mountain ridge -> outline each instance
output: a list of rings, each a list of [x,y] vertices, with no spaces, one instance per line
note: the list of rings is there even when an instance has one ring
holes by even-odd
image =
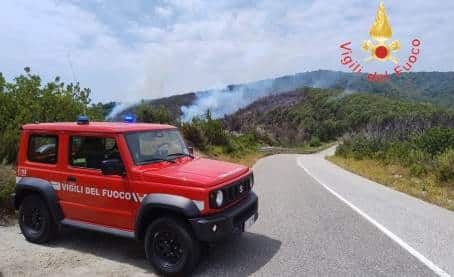
[[[390,75],[390,80],[382,83],[367,82],[367,74],[356,74],[347,72],[327,70],[316,70],[288,75],[242,84],[232,84],[220,89],[210,89],[174,95],[168,97],[150,100],[142,100],[147,104],[154,108],[164,105],[175,118],[180,118],[184,121],[188,121],[210,109],[214,118],[221,118],[236,111],[261,98],[266,96],[283,93],[304,87],[321,88],[329,88],[341,90],[348,92],[361,92],[389,96],[395,96],[401,98],[433,103],[441,106],[450,108],[454,106],[454,72],[416,72],[404,73],[399,77],[395,74]],[[117,115],[117,117],[133,111],[135,106],[131,106]]]

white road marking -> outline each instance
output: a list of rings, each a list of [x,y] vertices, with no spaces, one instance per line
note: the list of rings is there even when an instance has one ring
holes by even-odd
[[[449,274],[436,265],[431,261],[412,247],[407,243],[399,237],[393,233],[381,224],[372,218],[353,204],[340,195],[311,173],[303,164],[299,158],[297,158],[297,164],[309,175],[327,190],[332,194],[351,208],[381,231],[387,236],[398,244],[416,258],[432,270],[436,274],[441,277],[451,277]]]

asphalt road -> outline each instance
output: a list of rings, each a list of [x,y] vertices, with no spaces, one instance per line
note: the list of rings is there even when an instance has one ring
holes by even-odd
[[[253,227],[238,240],[227,241],[208,251],[204,256],[195,274],[197,276],[405,276],[437,276],[435,272],[407,249],[398,243],[323,186],[320,182],[327,184],[343,183],[353,177],[338,168],[326,168],[320,155],[275,155],[261,160],[254,166],[256,185],[254,189],[259,196],[259,219]],[[67,229],[58,241],[48,246],[35,245],[25,242],[16,226],[0,227],[0,271],[6,276],[24,275],[29,276],[53,275],[58,276],[141,276],[153,273],[144,257],[142,245],[130,240],[108,236],[103,234],[72,229]],[[362,207],[372,202],[374,215],[380,214],[380,207],[373,203],[381,198],[368,194],[360,195],[349,192],[348,184],[343,184],[347,187],[339,188],[347,199],[351,198]],[[447,247],[440,246],[441,255],[436,249],[423,253],[431,262],[433,257],[442,262],[442,268],[450,268],[450,261],[454,263],[454,253],[448,242]],[[377,191],[388,197],[407,197],[391,190]],[[440,209],[447,220],[454,219],[454,213]],[[342,174],[333,179],[325,179],[332,175],[331,171]],[[408,234],[399,233],[399,237],[406,242]],[[385,201],[380,204],[385,208],[389,204]],[[413,232],[427,232],[425,228]],[[375,186],[360,179],[366,185]],[[430,253],[439,253],[440,258]],[[384,214],[381,219],[391,217]],[[360,191],[354,186],[353,191]],[[432,244],[424,246],[430,248]]]

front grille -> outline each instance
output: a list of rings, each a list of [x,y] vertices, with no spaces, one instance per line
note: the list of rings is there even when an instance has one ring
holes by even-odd
[[[223,206],[229,205],[231,203],[242,197],[244,195],[251,191],[251,175],[242,178],[222,188],[222,190],[224,194],[224,202]]]
[[[225,203],[230,203],[238,199],[241,195],[245,194],[250,191],[250,177],[248,176],[244,178],[243,178],[228,186],[223,189],[226,197]]]

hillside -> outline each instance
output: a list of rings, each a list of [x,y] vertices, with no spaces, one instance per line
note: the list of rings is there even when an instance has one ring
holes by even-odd
[[[326,89],[303,88],[291,92],[265,97],[239,110],[235,113],[224,118],[224,126],[229,130],[242,133],[253,132],[260,138],[272,144],[298,144],[316,137],[322,141],[329,141],[348,133],[356,133],[363,132],[371,136],[400,136],[409,131],[418,132],[430,127],[440,125],[454,128],[454,114],[429,103],[423,103],[363,93],[345,94],[342,90]]]
[[[164,106],[169,113],[174,116],[174,120],[180,117],[181,113],[181,107],[191,105],[195,101],[196,97],[196,93],[185,93],[187,94],[176,95],[168,97],[150,100],[143,100],[143,104],[144,103],[155,109]],[[114,115],[112,119],[113,121],[121,119],[126,113],[134,112],[134,109],[139,105],[134,105],[129,107],[122,111]]]
[[[199,116],[210,109],[214,118],[221,118],[225,115],[231,114],[259,99],[266,96],[291,91],[302,87],[325,88],[331,88],[351,92],[366,92],[374,94],[398,97],[406,99],[429,102],[446,107],[454,107],[454,72],[423,72],[407,73],[399,77],[391,74],[391,80],[385,83],[372,83],[366,80],[366,75],[324,70],[301,73],[244,84],[230,85],[222,89],[214,89],[189,93],[153,100],[146,100],[152,107],[165,106],[175,118],[181,117],[186,122],[195,116]],[[135,107],[131,107],[126,111],[131,111]]]

